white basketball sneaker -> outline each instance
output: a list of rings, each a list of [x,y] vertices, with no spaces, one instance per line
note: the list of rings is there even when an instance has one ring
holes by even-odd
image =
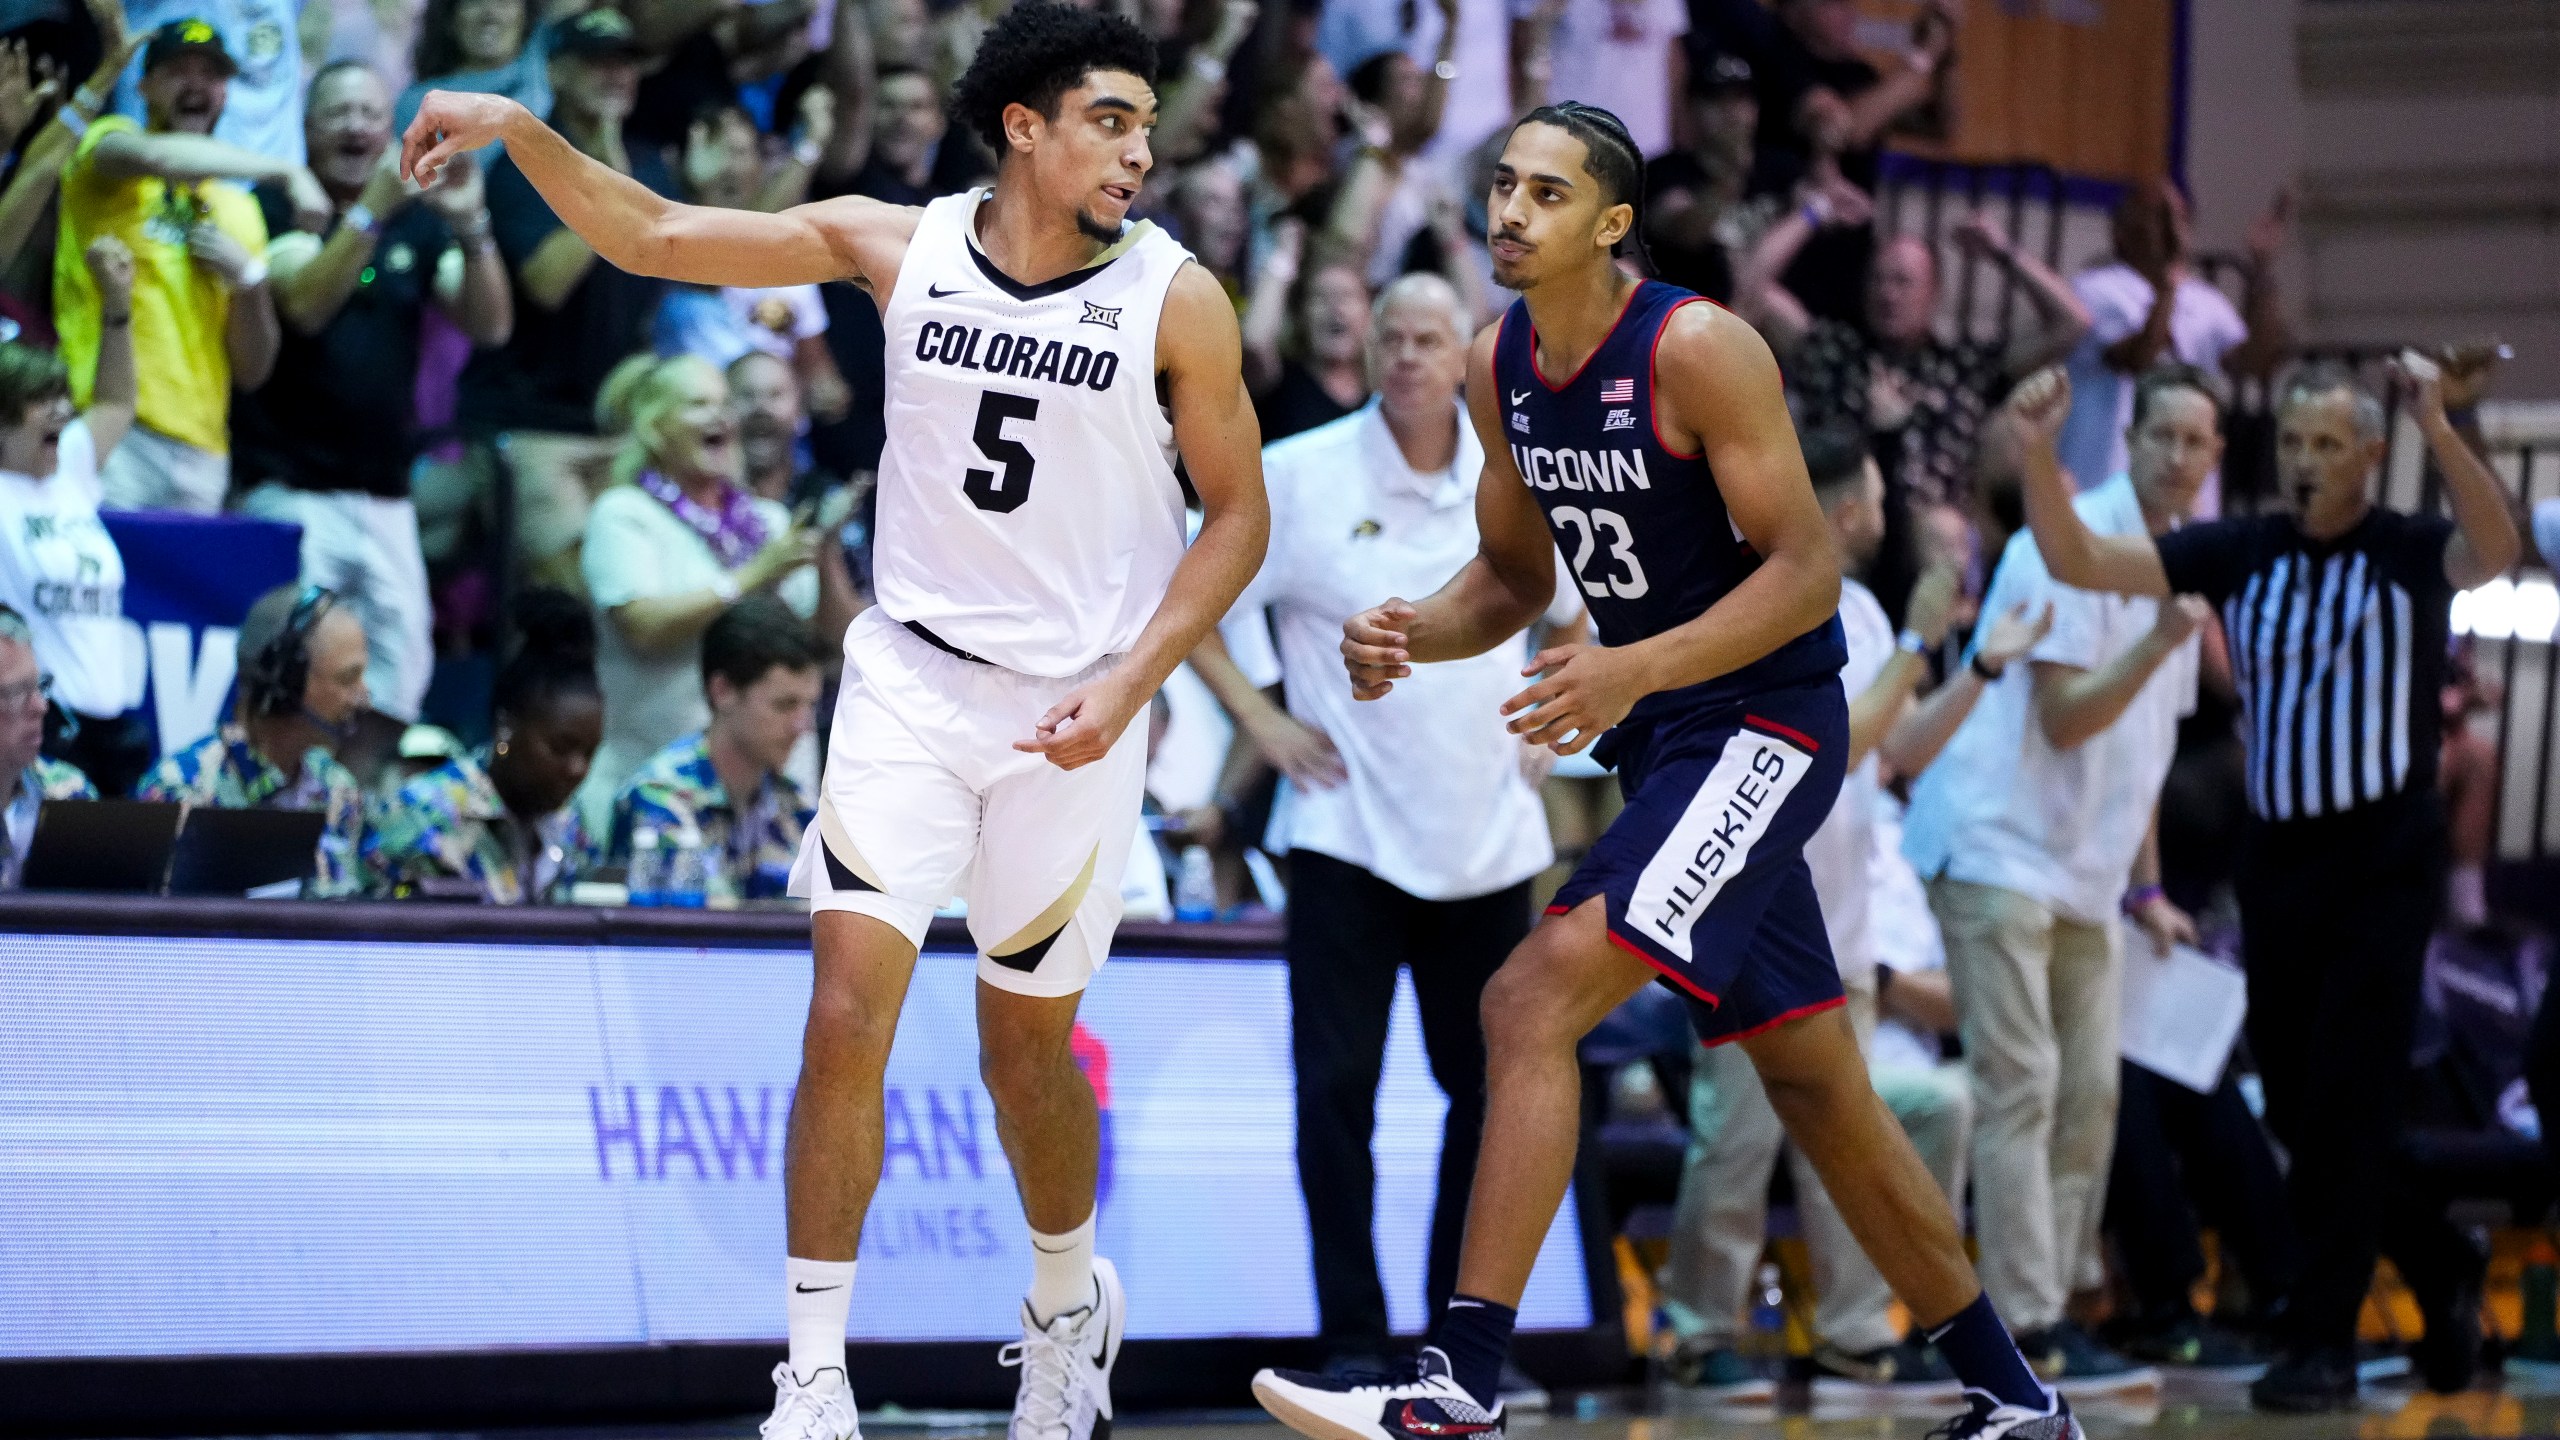
[[[1000,1351],[1000,1363],[1021,1369],[1021,1377],[1007,1440],[1109,1440],[1113,1412],[1109,1381],[1125,1332],[1125,1295],[1111,1261],[1098,1257],[1092,1262],[1097,1300],[1087,1307],[1057,1315],[1042,1326],[1025,1301],[1021,1317],[1023,1340]]]
[[[777,1365],[772,1375],[777,1392],[773,1414],[758,1426],[761,1440],[861,1440],[853,1392],[842,1369],[823,1368],[811,1382],[802,1385],[787,1362]]]

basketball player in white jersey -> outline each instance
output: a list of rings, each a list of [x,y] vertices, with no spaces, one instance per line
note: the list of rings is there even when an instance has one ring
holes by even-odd
[[[1002,157],[993,188],[909,208],[844,197],[771,214],[678,205],[579,153],[514,102],[485,94],[430,93],[404,138],[404,169],[423,182],[452,156],[500,140],[561,220],[603,260],[635,272],[707,285],[766,286],[848,279],[880,303],[886,332],[887,440],[878,479],[877,605],[851,626],[825,782],[792,885],[812,902],[816,976],[788,1145],[789,1341],[765,1440],[844,1440],[858,1432],[843,1347],[859,1232],[883,1163],[882,1084],[892,1033],[929,916],[963,883],[978,963],[982,1070],[1032,1233],[1034,1280],[1024,1304],[1013,1440],[1091,1440],[1111,1419],[1108,1379],[1124,1330],[1124,1300],[1112,1266],[1092,1253],[1099,1129],[1094,1098],[1068,1048],[1079,995],[1105,956],[1142,794],[1145,708],[1167,675],[1223,614],[1262,561],[1268,519],[1234,313],[1218,283],[1161,230],[1125,218],[1151,166],[1154,47],[1127,19],[1034,2],[999,18],[954,92],[953,111]],[[1206,517],[1187,550],[1177,451]]]

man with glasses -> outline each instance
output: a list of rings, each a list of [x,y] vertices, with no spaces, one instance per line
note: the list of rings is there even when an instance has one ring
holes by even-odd
[[[29,627],[18,611],[0,604],[0,827],[5,827],[5,854],[0,854],[0,890],[16,890],[42,802],[49,799],[97,800],[97,791],[76,767],[40,755],[51,677],[39,672]]]

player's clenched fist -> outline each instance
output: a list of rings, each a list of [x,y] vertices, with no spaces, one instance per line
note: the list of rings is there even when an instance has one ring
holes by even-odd
[[[1393,680],[1410,675],[1407,631],[1417,612],[1413,604],[1397,597],[1346,620],[1341,650],[1356,699],[1372,701],[1390,692]]]

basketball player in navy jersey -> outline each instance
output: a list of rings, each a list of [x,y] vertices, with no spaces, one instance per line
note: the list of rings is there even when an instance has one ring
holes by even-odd
[[[1091,1440],[1111,1425],[1110,1375],[1126,1326],[1117,1272],[1093,1251],[1099,1128],[1095,1100],[1069,1049],[1079,996],[1106,955],[1143,794],[1146,707],[1167,675],[1226,611],[1262,561],[1269,521],[1235,315],[1217,281],[1163,231],[1127,216],[1152,164],[1154,45],[1127,18],[1027,2],[995,19],[954,91],[952,111],[1001,158],[994,185],[912,208],[842,197],[772,214],[679,205],[581,154],[511,100],[433,92],[404,137],[404,167],[424,180],[452,155],[502,140],[524,175],[596,258],[638,272],[708,285],[764,286],[848,279],[882,308],[887,388],[873,607],[850,626],[827,771],[791,885],[812,903],[816,974],[789,1134],[785,1304],[791,1344],[762,1440],[846,1440],[858,1432],[844,1349],[859,1232],[882,1169],[884,1066],[931,913],[964,885],[977,965],[981,1068],[1029,1224],[1032,1280],[1006,1361],[1022,1371],[1009,1440]],[[736,595],[735,586],[647,602],[702,621]],[[1202,503],[1204,523],[1187,549],[1177,452]]]
[[[1811,1159],[1851,1230],[1968,1386],[1968,1412],[1947,1431],[1962,1440],[2077,1440],[2070,1410],[2037,1381],[1981,1292],[1947,1201],[1870,1086],[1801,848],[1833,805],[1847,741],[1837,552],[1809,483],[1770,350],[1745,322],[1684,290],[1628,277],[1612,257],[1638,224],[1639,156],[1609,112],[1569,103],[1531,112],[1509,136],[1488,203],[1496,280],[1524,297],[1475,341],[1467,393],[1488,469],[1478,490],[1479,558],[1423,601],[1391,600],[1346,622],[1343,652],[1355,695],[1376,699],[1419,664],[1474,656],[1524,629],[1548,604],[1560,548],[1608,644],[1556,646],[1531,658],[1532,683],[1504,706],[1514,731],[1567,755],[1591,746],[1619,771],[1627,806],[1486,989],[1487,1115],[1455,1293],[1411,1373],[1371,1382],[1265,1370],[1254,1390],[1274,1416],[1317,1440],[1445,1440],[1504,1428],[1496,1388],[1520,1298],[1570,1178],[1580,1125],[1576,1044],[1604,1015],[1656,979],[1686,995],[1702,1041],[1744,1045],[1793,1141]]]

